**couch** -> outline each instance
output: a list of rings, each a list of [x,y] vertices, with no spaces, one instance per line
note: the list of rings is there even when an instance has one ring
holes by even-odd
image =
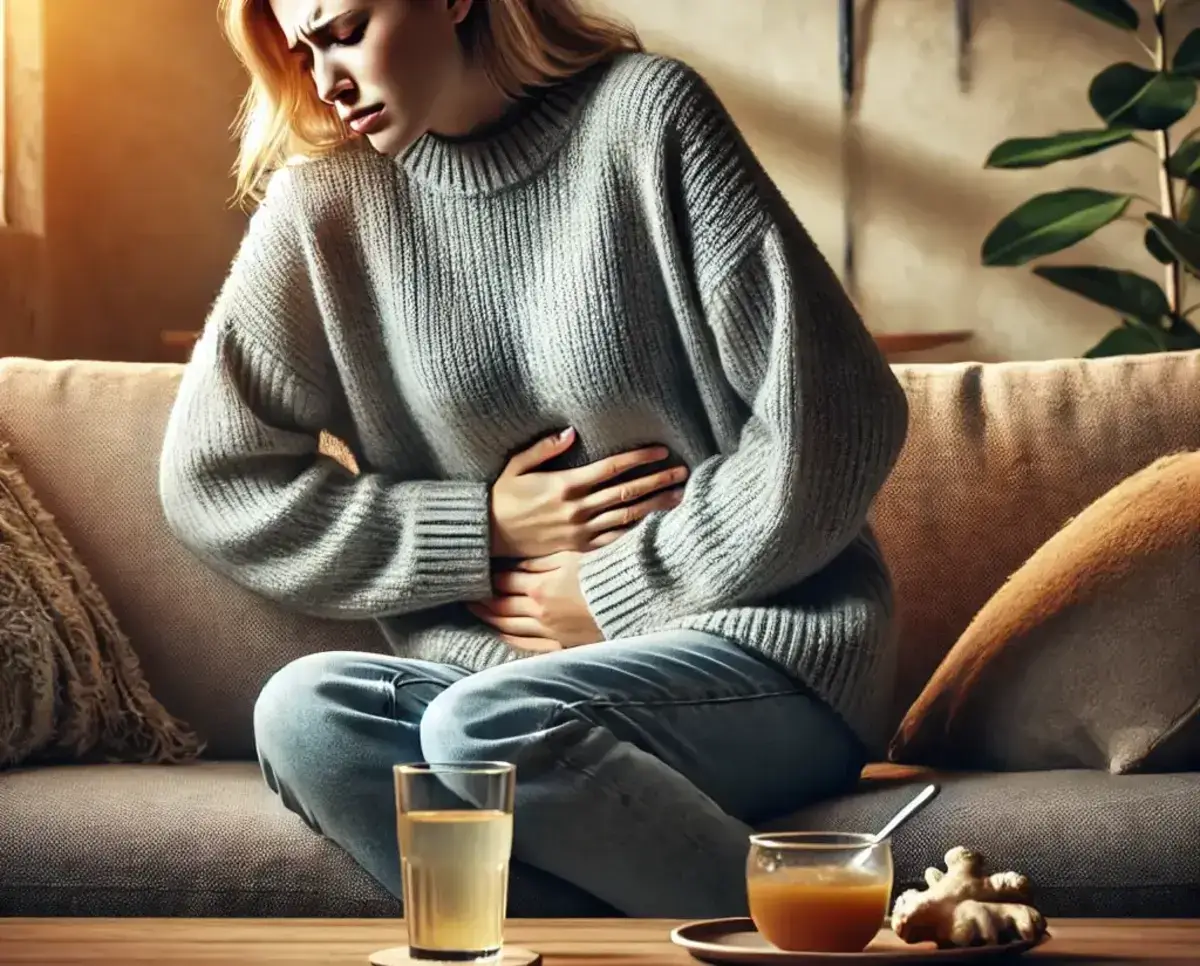
[[[0,360],[0,434],[102,587],[138,652],[155,695],[208,741],[204,760],[183,766],[89,765],[34,767],[0,772],[0,915],[291,916],[393,916],[400,906],[333,845],[313,834],[267,791],[254,761],[251,715],[256,692],[275,668],[304,653],[333,648],[381,649],[373,626],[328,623],[283,612],[235,588],[194,561],[168,534],[155,496],[158,447],[181,369],[179,365]],[[901,664],[891,709],[897,722],[977,609],[1043,540],[1106,489],[1167,451],[1200,447],[1200,351],[1099,360],[894,365],[911,401],[910,438],[871,515],[896,576]],[[899,885],[911,885],[954,844],[970,844],[997,865],[1030,873],[1040,907],[1049,915],[1174,916],[1200,912],[1200,774],[1113,775],[1096,770],[938,774],[942,795],[893,839]],[[856,792],[775,822],[772,827],[871,831],[932,775],[882,762],[867,769]],[[602,905],[571,890],[520,877],[511,885],[510,912],[516,916],[605,914]]]

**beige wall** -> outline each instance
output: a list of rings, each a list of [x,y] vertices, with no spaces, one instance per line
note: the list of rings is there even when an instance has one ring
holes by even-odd
[[[127,358],[160,358],[159,330],[199,326],[233,253],[245,219],[227,207],[233,149],[227,134],[244,81],[216,26],[214,0],[44,0],[44,121],[28,94],[42,84],[41,74],[27,76],[16,122],[35,133],[25,175],[32,213],[21,231],[0,229],[0,317],[7,351],[19,341],[40,354]],[[1042,172],[1000,173],[981,169],[989,149],[1004,137],[1092,125],[1084,91],[1091,75],[1114,60],[1139,57],[1129,38],[1054,0],[976,0],[975,87],[965,95],[957,90],[950,0],[858,0],[869,30],[852,174],[858,215],[860,304],[871,326],[884,332],[969,327],[980,333],[971,344],[915,358],[1040,358],[1081,353],[1112,324],[1107,314],[1034,278],[1024,269],[981,269],[977,255],[984,236],[999,217],[1034,192],[1078,183],[1156,194],[1153,157],[1133,146]],[[599,0],[638,25],[651,48],[684,57],[708,76],[830,259],[840,266],[842,202],[842,128],[836,66],[836,4],[831,0]],[[1132,224],[1116,226],[1061,261],[1080,259],[1154,270],[1140,253],[1139,230]],[[19,9],[38,0],[8,0]]]
[[[996,220],[1034,193],[1075,185],[1134,191],[1157,198],[1155,160],[1136,145],[1048,169],[1021,173],[983,170],[983,163],[994,144],[1008,137],[1099,125],[1086,101],[1087,84],[1097,71],[1120,59],[1141,62],[1142,52],[1128,35],[1096,22],[1059,0],[976,0],[975,83],[965,95],[958,90],[951,0],[860,0],[865,46],[856,151],[851,151],[855,203],[860,306],[872,328],[886,332],[970,327],[980,333],[967,347],[942,350],[920,358],[1028,359],[1080,354],[1113,324],[1106,312],[1032,277],[1027,269],[980,268],[979,247]],[[832,0],[603,0],[603,6],[638,25],[649,47],[687,59],[710,79],[826,254],[840,269],[842,240],[842,117],[837,65],[837,4]],[[1132,223],[1115,226],[1057,260],[1139,268],[1159,279],[1158,266],[1142,253],[1140,228]],[[1153,6],[1148,0],[1134,0],[1143,13]]]

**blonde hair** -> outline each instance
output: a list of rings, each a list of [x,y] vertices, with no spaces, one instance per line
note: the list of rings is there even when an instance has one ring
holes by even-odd
[[[250,75],[251,83],[234,125],[240,144],[236,167],[236,200],[243,203],[259,200],[266,178],[293,156],[312,157],[325,154],[347,141],[350,135],[332,107],[319,99],[311,79],[298,69],[267,0],[220,0],[219,10],[227,38]],[[609,18],[585,12],[576,0],[476,0],[457,32],[468,59],[481,65],[494,83],[513,98],[528,89],[566,78],[623,52],[643,49],[634,29]]]

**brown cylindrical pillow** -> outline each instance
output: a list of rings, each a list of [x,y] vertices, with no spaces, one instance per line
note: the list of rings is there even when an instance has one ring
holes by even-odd
[[[1100,768],[1116,773],[1200,769],[1200,451],[1161,458],[1097,499],[1040,548],[985,604],[948,654],[904,718],[892,740],[889,756],[895,762],[988,770],[1036,770],[1056,768]]]

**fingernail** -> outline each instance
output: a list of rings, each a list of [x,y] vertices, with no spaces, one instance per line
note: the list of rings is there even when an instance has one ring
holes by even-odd
[[[558,438],[561,440],[567,439],[574,431],[573,427],[568,427],[558,434]]]

